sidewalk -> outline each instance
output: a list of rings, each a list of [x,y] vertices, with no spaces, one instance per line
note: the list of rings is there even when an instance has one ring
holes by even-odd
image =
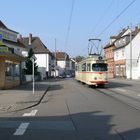
[[[16,111],[21,110],[32,107],[40,103],[42,99],[45,95],[46,94],[48,89],[49,89],[49,86],[46,81],[43,81],[39,82],[35,82],[35,91],[33,95],[32,87],[32,83],[28,83],[20,86],[13,89],[7,90],[0,90],[0,113],[3,113]]]
[[[110,82],[118,82],[125,83],[136,84],[140,84],[140,79],[133,79],[129,80],[131,79],[118,78],[112,78],[114,79],[109,79]]]

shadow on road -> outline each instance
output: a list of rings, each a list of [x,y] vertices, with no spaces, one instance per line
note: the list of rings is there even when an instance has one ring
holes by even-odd
[[[19,117],[3,118],[5,117],[0,118],[0,137],[3,139],[7,139],[12,137],[14,132],[21,123],[22,122],[28,122],[30,123],[24,135],[24,137],[28,140],[31,138],[35,139],[34,140],[38,137],[43,140],[43,139],[60,140],[64,139],[69,140],[121,140],[139,140],[140,138],[140,128],[136,128],[131,130],[127,130],[127,128],[125,128],[126,130],[119,132],[116,127],[118,127],[114,124],[111,124],[111,119],[112,121],[113,116],[109,115],[104,115],[102,111],[97,111],[95,112],[87,112],[77,113],[69,115],[59,116],[43,116],[37,117],[39,116],[33,117]]]

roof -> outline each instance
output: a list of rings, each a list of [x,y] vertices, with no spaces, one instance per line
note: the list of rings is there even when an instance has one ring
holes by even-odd
[[[68,60],[69,59],[69,55],[64,52],[56,52],[56,59],[59,60],[66,60],[67,59]]]
[[[109,42],[104,48],[104,49],[114,46],[114,44],[117,40],[121,38],[124,33],[128,30],[128,28],[126,29],[124,28],[117,36],[113,36],[109,37],[112,39],[116,39],[110,44]]]
[[[8,30],[18,34],[19,33],[15,31],[8,28],[7,27],[0,19],[0,28]]]
[[[25,38],[21,39],[21,42],[29,48],[31,47],[33,50],[35,54],[39,54],[50,53],[50,52],[47,47],[43,44],[39,37],[32,37],[31,44],[30,46],[29,43],[29,38],[27,37],[23,37]]]
[[[136,28],[134,29],[136,30],[132,31],[131,35],[132,33],[132,41],[134,39],[136,35],[140,32],[140,28]],[[116,50],[122,48],[126,46],[131,42],[129,40],[125,45],[118,47],[117,47],[113,50]],[[130,33],[126,35],[121,37],[120,39],[126,36],[130,36]]]
[[[26,48],[26,47],[23,43],[18,40],[16,41],[18,42],[15,42],[8,40],[3,39],[4,44],[5,43],[8,43],[10,45],[14,45],[18,46],[22,48]]]

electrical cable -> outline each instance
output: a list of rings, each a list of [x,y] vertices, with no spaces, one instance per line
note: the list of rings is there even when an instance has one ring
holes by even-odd
[[[113,20],[104,28],[102,32],[99,32],[101,33],[97,36],[99,37],[104,34],[104,32],[117,20],[129,7],[137,0],[134,0],[126,6]]]
[[[97,28],[102,22],[105,17],[104,12],[105,14],[107,10],[110,9],[114,1],[115,0],[111,0],[111,1],[108,6],[107,6],[103,12],[103,13],[99,18],[91,32],[90,35],[94,33]]]
[[[66,50],[68,43],[69,37],[71,26],[72,19],[73,13],[74,8],[75,0],[72,0],[72,5],[69,19],[67,31],[66,36],[65,42],[65,46],[64,46]]]

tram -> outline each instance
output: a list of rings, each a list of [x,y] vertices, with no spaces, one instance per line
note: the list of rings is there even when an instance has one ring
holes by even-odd
[[[106,84],[108,84],[107,63],[106,59],[101,56],[102,55],[97,54],[93,54],[91,55],[90,55],[86,58],[78,63],[76,67],[75,79],[78,81],[82,82],[88,85],[103,86]]]

